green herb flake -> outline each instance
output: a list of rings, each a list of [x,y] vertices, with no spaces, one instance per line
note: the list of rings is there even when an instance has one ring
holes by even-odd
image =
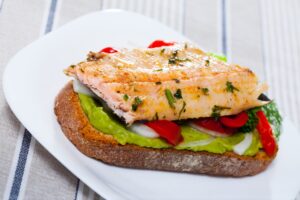
[[[129,98],[130,97],[126,94],[125,95],[124,93],[123,98],[126,102]]]
[[[176,51],[173,51],[172,56],[169,58],[168,63],[171,64],[179,64],[177,63],[182,62],[191,61],[190,59],[186,58],[183,59],[181,58],[176,57],[178,56],[178,50],[174,50]]]
[[[171,64],[178,64],[180,62],[184,62],[191,61],[191,60],[187,58],[183,59],[177,58],[170,58],[168,63]]]
[[[233,86],[232,82],[227,81],[226,84],[226,91],[229,92],[233,93],[235,91],[239,91],[239,89]]]
[[[168,60],[168,64],[176,64],[176,59],[172,57]]]
[[[172,79],[177,83],[180,83],[180,80],[176,79]]]
[[[165,89],[165,95],[168,101],[170,107],[174,109],[176,107],[174,106],[175,100],[173,96],[172,93],[169,89]]]
[[[207,88],[201,88],[203,94],[205,95],[209,95],[209,89]]]
[[[154,72],[163,71],[163,69],[155,69]]]
[[[211,117],[217,118],[220,117],[221,111],[225,110],[226,109],[232,109],[230,107],[226,107],[214,105],[214,107],[212,109]]]
[[[158,120],[159,119],[158,114],[157,112],[156,112],[153,118],[153,120]]]
[[[173,57],[177,57],[178,53],[178,50],[174,50],[176,51],[173,51],[172,56]]]
[[[182,112],[185,112],[186,102],[184,100],[183,103],[181,110],[180,110],[178,119],[180,119]]]
[[[209,59],[206,59],[205,62],[205,66],[208,67],[209,67],[210,63]]]
[[[180,89],[177,89],[174,95],[174,97],[178,99],[182,99],[182,93]]]
[[[185,42],[184,49],[187,49],[188,48],[188,44],[186,43]]]
[[[132,111],[136,111],[139,105],[142,104],[142,100],[138,97],[136,97],[135,96],[134,101],[132,105]]]
[[[163,48],[162,50],[161,48],[160,55],[164,54],[165,50],[165,48]]]
[[[71,65],[68,67],[72,68],[72,69],[76,67],[76,65]]]
[[[159,85],[163,84],[159,81],[154,83],[157,85]]]

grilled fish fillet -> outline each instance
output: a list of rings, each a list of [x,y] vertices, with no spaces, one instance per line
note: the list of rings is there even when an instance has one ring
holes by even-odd
[[[195,46],[185,43],[172,46],[149,49],[121,49],[119,52],[110,54],[104,53],[96,53],[90,52],[87,61],[71,66],[66,70],[66,74],[74,77],[88,87],[104,100],[115,113],[117,115],[125,120],[127,124],[131,124],[135,121],[140,120],[154,120],[159,119],[174,120],[216,116],[230,115],[235,114],[253,107],[264,105],[266,102],[258,100],[258,96],[262,93],[267,90],[267,85],[263,83],[259,83],[255,74],[247,68],[236,65],[223,62],[207,54]]]

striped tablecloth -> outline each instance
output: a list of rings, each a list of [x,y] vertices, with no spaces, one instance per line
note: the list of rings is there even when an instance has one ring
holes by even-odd
[[[300,25],[300,0],[294,0],[87,0],[0,0],[0,76],[2,85],[2,76],[5,66],[13,55],[23,47],[40,37],[74,19],[90,12],[111,8],[118,8],[138,12],[156,19],[182,33],[207,50],[226,54],[231,62],[251,67],[263,80],[268,82],[270,86],[268,95],[276,100],[284,116],[290,119],[299,127],[300,119]],[[11,111],[4,99],[3,91],[1,86],[0,94],[0,198],[9,199],[103,199],[100,194],[96,194],[85,185],[65,168],[44,149],[19,122]]]

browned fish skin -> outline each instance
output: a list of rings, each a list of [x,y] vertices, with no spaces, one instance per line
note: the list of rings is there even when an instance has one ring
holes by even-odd
[[[93,90],[96,94],[107,102],[109,107],[119,116],[124,118],[129,125],[137,120],[145,120],[162,119],[173,120],[204,117],[211,116],[216,107],[222,109],[217,109],[217,114],[224,115],[229,115],[238,113],[244,110],[265,104],[256,98],[268,88],[265,84],[260,84],[255,74],[249,69],[233,64],[229,64],[218,60],[204,52],[195,46],[183,44],[177,44],[173,46],[149,49],[134,49],[130,50],[124,49],[114,54],[98,53],[90,54],[92,57],[91,61],[82,62],[66,70],[67,74],[73,76]]]

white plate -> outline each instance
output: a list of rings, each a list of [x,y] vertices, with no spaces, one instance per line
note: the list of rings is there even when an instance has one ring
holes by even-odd
[[[288,121],[284,121],[284,132],[280,141],[280,150],[277,158],[266,171],[254,177],[238,178],[223,178],[177,173],[127,169],[110,166],[89,158],[80,153],[67,139],[63,134],[56,120],[53,110],[54,100],[60,89],[67,83],[68,79],[61,71],[69,65],[83,60],[87,52],[91,50],[96,51],[105,46],[123,47],[132,46],[145,46],[154,40],[160,38],[168,40],[181,41],[189,39],[155,21],[137,14],[113,10],[115,11],[97,12],[84,16],[45,36],[31,44],[19,52],[10,62],[5,70],[3,82],[6,99],[16,116],[41,144],[65,166],[84,182],[105,198],[110,199],[247,199],[294,199],[300,186],[300,161],[299,157],[300,147],[300,137],[294,126]]]

